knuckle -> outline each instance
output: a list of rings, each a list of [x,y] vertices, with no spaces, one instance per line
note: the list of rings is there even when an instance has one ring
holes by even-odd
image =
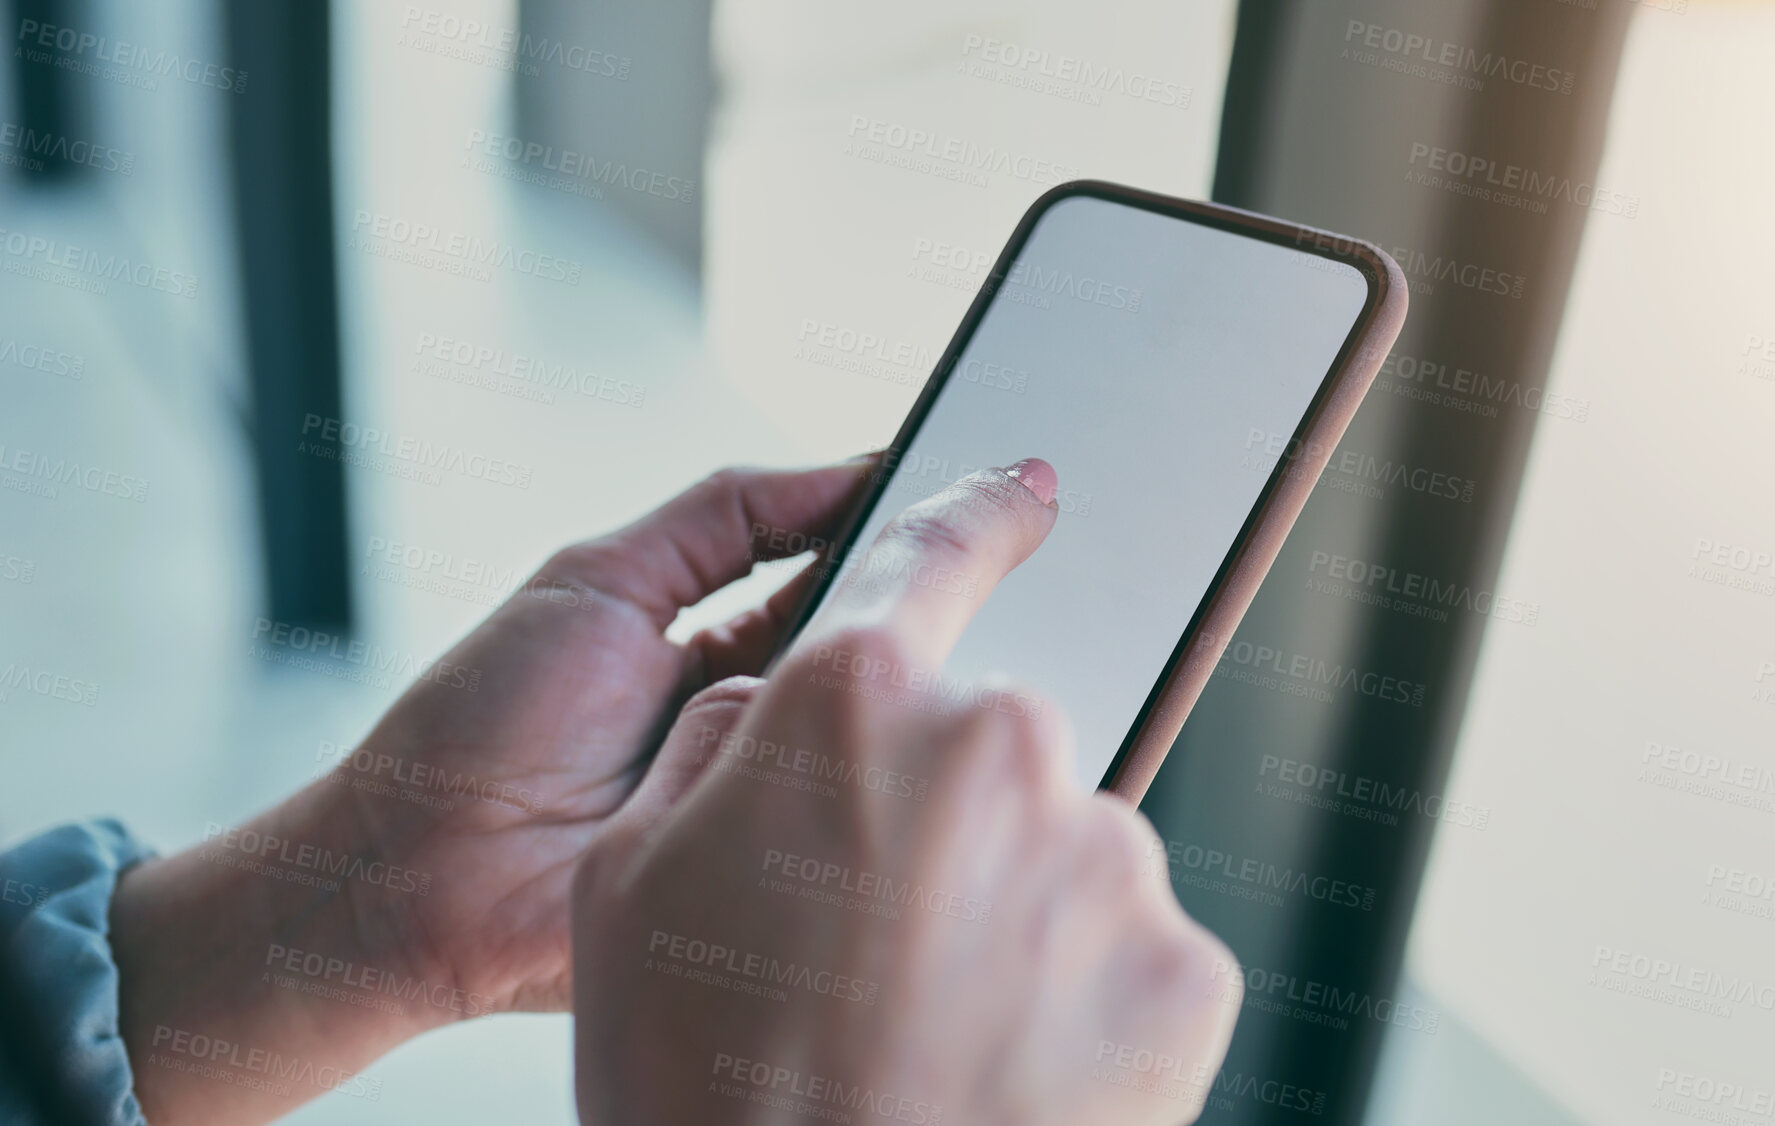
[[[680,713],[685,715],[711,710],[717,710],[736,705],[743,707],[754,699],[764,682],[756,677],[737,675],[714,682],[694,694],[685,704]]]
[[[1051,762],[1056,758],[1056,752],[1071,741],[1073,734],[1070,721],[1065,712],[1032,690],[1013,684],[998,694],[993,703],[1009,710],[1009,714],[1021,721],[1028,730],[1030,740],[1044,752],[1044,758]]]
[[[728,465],[713,471],[686,490],[681,496],[688,510],[702,514],[703,518],[723,520],[724,516],[713,515],[740,511],[740,499],[746,490],[748,482],[756,475],[756,471]]]
[[[896,683],[903,683],[910,660],[905,644],[889,630],[876,625],[852,625],[826,633],[795,650],[772,677],[774,698],[794,701],[795,723],[818,733],[832,751],[859,759],[876,753],[897,727],[896,709],[890,701],[899,693]]]
[[[694,486],[694,490],[717,497],[737,493],[750,474],[747,470],[733,466],[726,466],[711,472]]]
[[[1230,977],[1237,983],[1242,993],[1244,974],[1241,962],[1229,946],[1217,935],[1193,919],[1185,916],[1187,942],[1197,950],[1216,973]]]
[[[1014,726],[1009,718],[990,709],[968,708],[950,717],[947,722],[948,736],[944,741],[953,751],[949,758],[959,765],[988,773],[996,780],[1004,782],[1003,768],[1022,759]]]
[[[826,634],[800,651],[795,661],[807,671],[855,679],[877,679],[890,676],[896,668],[904,667],[907,660],[905,645],[898,636],[885,627],[874,625],[850,625]]]
[[[1012,498],[1015,494],[1011,492],[1013,488],[1021,491],[1025,488],[1012,482],[1001,472],[989,472],[981,471],[960,479],[952,487],[966,506],[982,508],[992,512],[1012,513],[1016,511]]]
[[[614,823],[607,824],[574,867],[569,900],[581,909],[602,899],[612,885],[621,857],[629,850],[621,825]]]
[[[723,737],[735,724],[739,715],[757,696],[764,681],[752,677],[735,676],[714,683],[697,692],[682,706],[674,726],[682,740],[687,735],[693,737],[693,744],[699,747],[707,746]]]
[[[1083,877],[1097,893],[1131,903],[1148,880],[1145,874],[1151,853],[1152,830],[1143,817],[1118,799],[1093,795],[1080,819],[1078,847]]]
[[[1163,842],[1150,821],[1134,807],[1122,799],[1106,795],[1095,795],[1093,800],[1106,811],[1102,815],[1116,823],[1117,839],[1116,845],[1137,867],[1146,864],[1155,853],[1162,850]]]
[[[1245,987],[1245,973],[1241,962],[1229,947],[1215,935],[1201,928],[1194,940],[1203,948],[1210,969],[1208,985],[1224,988],[1228,1006],[1236,1011],[1242,1003]]]
[[[580,541],[557,549],[524,584],[521,593],[530,596],[526,601],[585,608],[595,605],[602,592],[611,589],[612,578],[623,571],[623,549],[611,536]]]
[[[952,557],[967,555],[971,549],[969,530],[964,514],[954,507],[933,500],[915,505],[899,514],[884,527],[878,542],[902,547],[918,555]]]
[[[1203,1005],[1204,1000],[1219,996],[1225,999],[1225,1007],[1236,1013],[1243,999],[1244,975],[1238,959],[1221,939],[1197,924],[1187,920],[1183,925],[1154,923],[1155,943],[1146,960],[1148,969],[1147,982],[1154,996],[1175,1007],[1180,1014],[1200,1011],[1204,1016],[1213,1017],[1217,1007]]]
[[[583,540],[560,548],[551,555],[537,573],[536,578],[545,581],[579,578],[595,573],[599,563],[607,553],[607,546],[600,540]]]
[[[995,707],[998,696],[982,697],[981,705],[970,707],[951,721],[955,724],[951,744],[956,753],[948,756],[960,771],[978,776],[990,789],[1013,787],[1021,794],[1040,792],[1055,784],[1057,772],[1054,767],[1057,734],[1051,722],[1042,723],[1041,718]]]

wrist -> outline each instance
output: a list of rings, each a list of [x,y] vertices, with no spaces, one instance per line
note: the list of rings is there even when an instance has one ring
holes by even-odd
[[[201,843],[177,855],[139,865],[123,873],[111,906],[112,945],[120,976],[121,1024],[145,1114],[154,1122],[265,1121],[331,1089],[342,1089],[361,1068],[410,1037],[455,1018],[456,1014],[399,996],[408,969],[395,931],[360,888],[369,839],[350,801],[319,782],[244,826],[208,825]],[[294,1079],[278,1079],[272,1063]]]

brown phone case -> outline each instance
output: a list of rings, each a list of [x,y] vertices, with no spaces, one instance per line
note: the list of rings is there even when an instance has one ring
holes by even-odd
[[[1082,194],[1194,221],[1356,266],[1369,282],[1367,301],[1209,589],[1159,677],[1129,737],[1109,767],[1102,787],[1138,804],[1159,769],[1339,441],[1401,330],[1408,305],[1407,283],[1395,261],[1373,244],[1230,207],[1172,197],[1100,181],[1070,181],[1047,191],[1024,214],[887,452],[895,456],[909,445],[1040,216],[1057,201]],[[891,476],[883,473],[850,517],[837,541],[848,551]],[[825,591],[824,581],[812,589],[784,636],[785,648],[804,625]]]

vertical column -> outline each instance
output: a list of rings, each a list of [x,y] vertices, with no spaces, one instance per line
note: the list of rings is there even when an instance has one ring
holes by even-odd
[[[1145,803],[1166,841],[1173,883],[1187,908],[1228,940],[1243,961],[1247,990],[1238,1035],[1203,1122],[1360,1122],[1380,1044],[1390,1026],[1432,1034],[1441,1014],[1399,1006],[1397,988],[1406,937],[1432,832],[1472,832],[1485,813],[1446,800],[1445,783],[1483,629],[1525,628],[1536,609],[1529,593],[1496,590],[1500,562],[1585,221],[1605,200],[1593,187],[1629,6],[1461,0],[1426,6],[1399,0],[1243,0],[1214,181],[1216,199],[1368,239],[1392,252],[1411,283],[1411,314],[1400,339]],[[1252,458],[1274,458],[1285,448],[1287,435],[1253,443]]]

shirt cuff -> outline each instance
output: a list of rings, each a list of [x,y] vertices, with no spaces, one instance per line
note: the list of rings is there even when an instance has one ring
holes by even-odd
[[[119,977],[108,937],[108,911],[120,872],[153,854],[114,820],[106,819],[55,828],[0,854],[0,963],[4,963],[10,1012],[0,1019],[17,1048],[13,1059],[0,1064],[0,1119],[71,1121],[98,1126],[147,1126],[133,1091],[133,1074],[119,1028]],[[18,1089],[20,1079],[29,1083],[29,1090]]]

